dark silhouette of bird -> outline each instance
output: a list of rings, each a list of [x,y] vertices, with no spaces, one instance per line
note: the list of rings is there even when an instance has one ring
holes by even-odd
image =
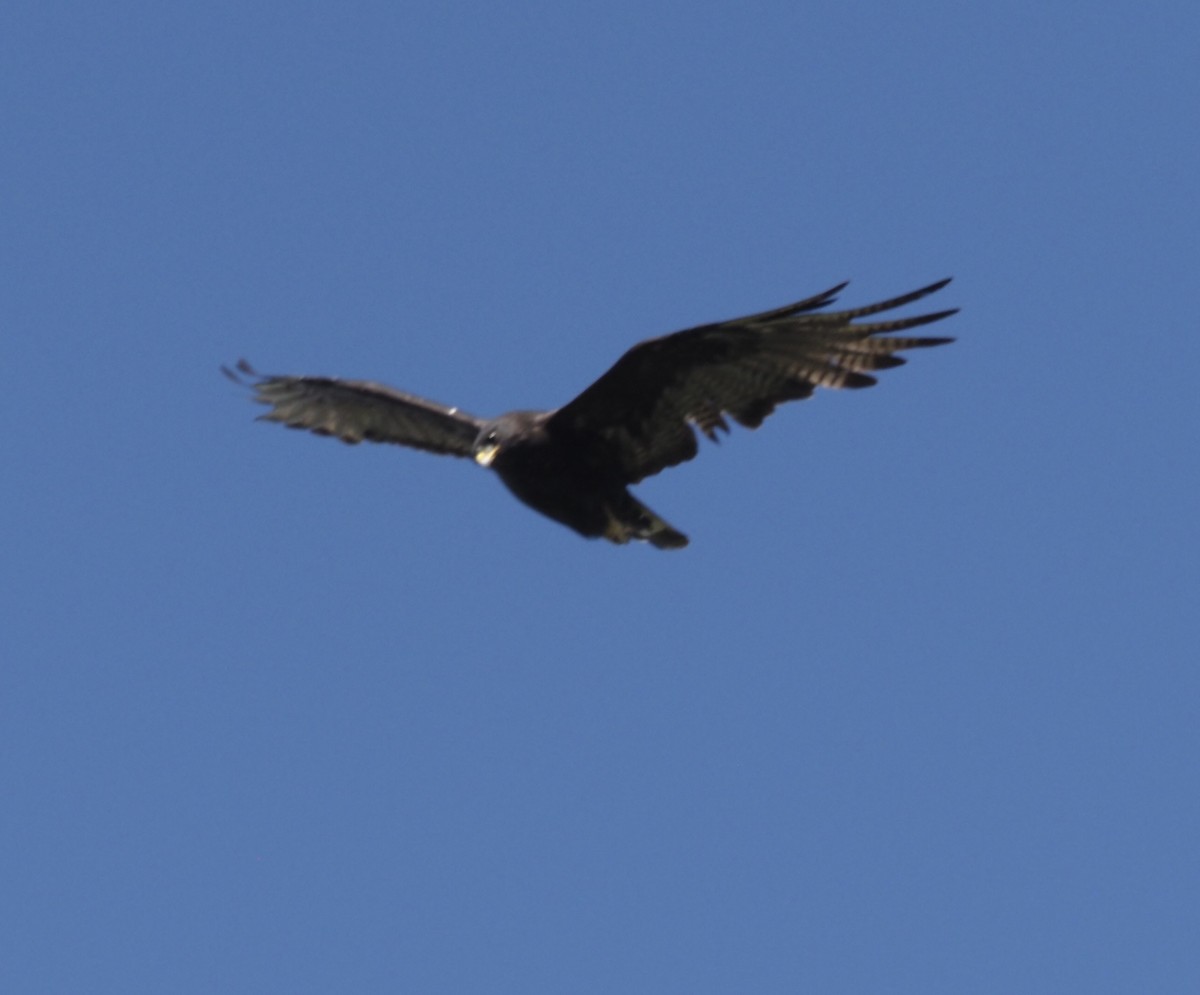
[[[846,284],[783,307],[727,321],[698,326],[634,345],[602,376],[566,405],[551,411],[514,411],[489,420],[372,382],[310,376],[260,375],[244,360],[221,370],[235,382],[253,388],[255,400],[271,408],[259,418],[350,442],[390,442],[435,453],[467,457],[495,471],[509,490],[530,507],[590,538],[602,537],[619,544],[642,539],[661,549],[683,548],[689,539],[632,495],[627,486],[694,457],[699,452],[695,428],[713,441],[733,422],[756,429],[778,404],[810,397],[816,388],[863,388],[877,383],[872,372],[904,364],[897,352],[949,343],[951,338],[892,335],[947,318],[958,309],[884,320],[859,321],[922,299],[950,283],[946,280],[872,305],[841,311],[824,311]]]

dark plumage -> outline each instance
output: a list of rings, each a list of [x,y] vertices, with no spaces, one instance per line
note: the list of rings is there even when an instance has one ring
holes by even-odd
[[[619,545],[638,538],[661,548],[684,547],[689,540],[630,494],[626,486],[697,455],[696,428],[715,441],[719,430],[729,432],[727,417],[748,428],[757,428],[779,403],[810,397],[816,387],[861,388],[877,382],[870,372],[904,364],[897,352],[951,342],[949,338],[887,336],[954,315],[955,309],[899,319],[854,323],[859,319],[897,308],[942,289],[947,279],[904,295],[850,311],[824,312],[846,284],[798,302],[766,312],[693,328],[639,343],[626,352],[608,372],[566,405],[553,411],[517,411],[487,420],[371,382],[300,376],[260,376],[242,359],[235,370],[221,368],[235,382],[254,388],[256,400],[272,408],[260,418],[357,443],[363,440],[395,443],[437,453],[468,457],[496,471],[509,489],[526,504],[587,537],[604,537]]]

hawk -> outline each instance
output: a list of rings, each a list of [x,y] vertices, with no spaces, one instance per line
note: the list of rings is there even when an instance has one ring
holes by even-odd
[[[607,372],[563,407],[547,411],[517,410],[490,420],[376,383],[317,376],[260,375],[243,359],[224,374],[254,391],[254,400],[271,408],[259,418],[355,444],[366,439],[467,458],[495,471],[514,496],[535,510],[589,538],[602,537],[618,545],[639,539],[661,549],[683,548],[690,540],[631,494],[628,486],[698,455],[697,430],[711,440],[730,430],[729,420],[754,430],[782,403],[809,397],[817,387],[858,389],[876,384],[873,372],[904,364],[901,351],[947,344],[952,338],[894,335],[950,317],[957,308],[901,318],[874,318],[935,293],[949,283],[948,279],[878,303],[841,311],[826,311],[847,283],[788,305],[731,320],[698,326],[641,342],[628,350]]]

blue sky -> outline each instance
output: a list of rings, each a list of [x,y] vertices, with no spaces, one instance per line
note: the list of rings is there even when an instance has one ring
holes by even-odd
[[[642,3],[22,4],[0,14],[3,432],[0,667],[0,989],[11,992],[1179,992],[1200,990],[1200,651],[1196,416],[1200,14],[1194,4]],[[870,391],[821,394],[641,485],[637,493],[693,539],[681,554],[587,542],[524,508],[475,465],[386,447],[352,447],[268,426],[216,368],[243,355],[265,370],[372,378],[482,414],[562,404],[641,338],[780,304],[851,278],[843,303],[861,304],[948,276],[954,346],[918,355]]]

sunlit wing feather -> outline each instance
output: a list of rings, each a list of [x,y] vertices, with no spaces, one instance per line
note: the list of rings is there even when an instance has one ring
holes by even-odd
[[[856,309],[820,313],[847,284],[786,306],[732,320],[692,328],[637,344],[597,381],[553,415],[546,427],[562,436],[600,440],[606,459],[617,464],[629,483],[695,457],[698,447],[693,425],[715,441],[718,429],[728,431],[727,416],[746,427],[757,428],[779,403],[809,397],[817,387],[862,388],[877,382],[872,372],[904,364],[897,352],[949,343],[951,338],[897,337],[892,334],[932,323],[957,312],[957,308],[908,318],[855,323],[860,319],[909,304],[943,288],[947,279],[904,295]]]
[[[473,415],[375,383],[322,377],[260,375],[245,360],[240,360],[234,370],[222,366],[222,371],[235,382],[255,390],[254,400],[272,408],[259,419],[335,437],[351,445],[365,441],[394,443],[435,453],[469,457],[483,421]]]

